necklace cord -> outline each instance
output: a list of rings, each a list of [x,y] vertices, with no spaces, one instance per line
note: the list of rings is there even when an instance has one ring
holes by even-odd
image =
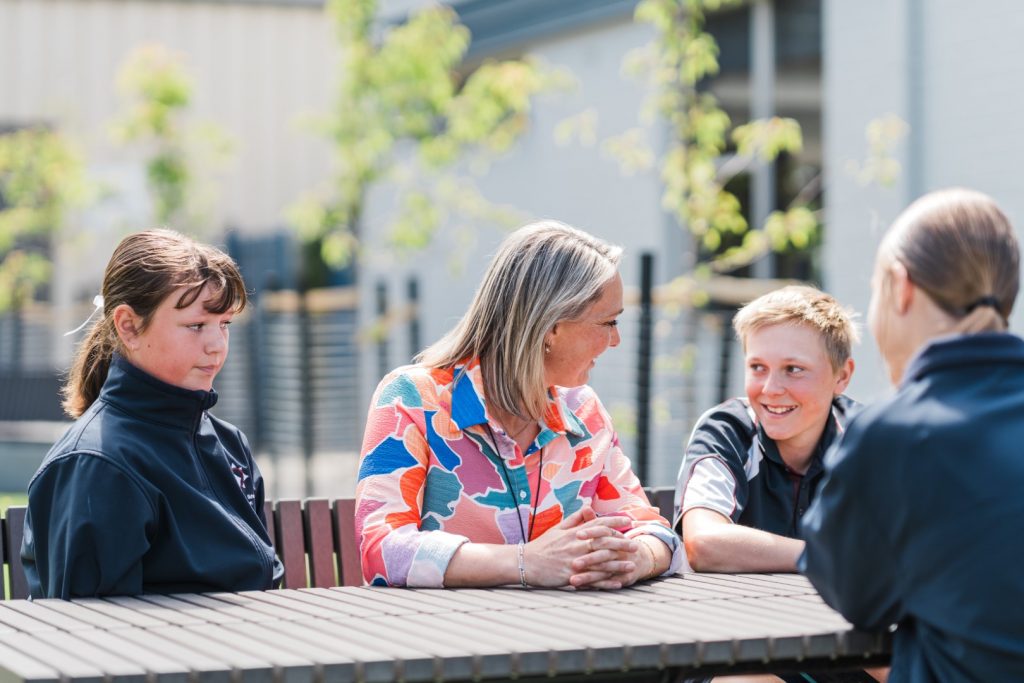
[[[540,487],[542,478],[543,460],[543,449],[540,450],[537,474],[536,494],[532,503],[532,511],[530,515],[528,533],[522,522],[521,514],[519,514],[519,490],[512,482],[511,476],[502,456],[494,433],[490,424],[484,423],[490,436],[492,446],[499,461],[503,475],[515,508],[523,542],[529,542],[532,538],[537,509],[540,498]],[[525,466],[525,454],[524,456],[524,468]]]

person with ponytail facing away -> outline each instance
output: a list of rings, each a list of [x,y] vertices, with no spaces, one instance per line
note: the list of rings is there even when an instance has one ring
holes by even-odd
[[[1024,340],[1006,331],[1019,286],[1019,247],[1012,226],[991,198],[970,190],[952,189],[925,195],[900,215],[878,248],[868,320],[896,390],[890,398],[867,408],[851,422],[841,442],[826,458],[826,476],[816,501],[802,519],[806,548],[798,563],[825,600],[859,628],[882,629],[896,623],[890,681],[1024,681],[1024,582],[1022,578],[1024,525]]]
[[[129,235],[117,246],[106,268],[97,304],[99,316],[76,353],[64,391],[64,408],[76,421],[53,447],[30,482],[21,555],[32,598],[50,598],[267,589],[278,583],[284,570],[270,542],[263,513],[264,485],[243,433],[208,412],[218,400],[212,385],[227,356],[231,318],[244,309],[247,300],[243,281],[235,263],[225,253],[169,230],[153,230]]]

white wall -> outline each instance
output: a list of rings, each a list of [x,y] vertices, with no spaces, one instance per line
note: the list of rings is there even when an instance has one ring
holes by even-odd
[[[0,123],[54,122],[84,144],[91,162],[105,166],[137,161],[139,153],[115,147],[110,137],[109,123],[126,106],[114,83],[120,66],[136,46],[156,42],[184,55],[186,69],[195,82],[191,119],[219,124],[236,141],[236,153],[224,175],[222,198],[210,219],[217,227],[230,222],[253,229],[267,229],[279,223],[283,206],[324,176],[326,169],[325,144],[298,127],[299,114],[329,107],[334,55],[330,25],[319,7],[260,4],[184,2],[149,0],[0,0]]]
[[[908,119],[907,0],[868,0],[856,3],[829,0],[824,4],[823,49],[824,104],[823,109],[825,188],[825,235],[823,251],[824,286],[842,302],[858,311],[865,323],[874,253],[883,231],[908,200],[906,143],[899,145],[895,154],[903,169],[898,182],[890,188],[861,184],[847,165],[864,162],[867,154],[866,129],[872,120],[891,115]],[[862,343],[854,352],[857,367],[849,394],[865,401],[882,394],[886,386],[884,371],[865,325]]]
[[[228,225],[258,232],[281,227],[284,209],[302,193],[328,179],[329,146],[299,125],[299,115],[329,108],[335,56],[331,26],[320,7],[211,2],[175,2],[155,0],[0,0],[0,125],[50,124],[66,133],[82,148],[92,176],[113,193],[83,215],[71,217],[71,233],[86,233],[82,239],[58,245],[54,287],[55,300],[65,308],[63,329],[75,327],[67,302],[90,299],[112,247],[123,233],[145,227],[152,217],[145,191],[142,149],[117,147],[111,136],[111,123],[127,107],[116,87],[117,74],[125,58],[139,45],[155,42],[183,55],[185,68],[195,83],[189,122],[210,122],[220,127],[234,143],[234,154],[223,169],[199,190],[212,196],[203,233],[215,240]],[[54,362],[60,365],[71,349],[58,343]]]
[[[826,198],[827,236],[824,257],[828,288],[842,300],[866,313],[874,252],[882,234],[901,209],[922,193],[958,184],[990,193],[1000,203],[1024,237],[1024,197],[1020,190],[1019,160],[1024,157],[1024,138],[1020,134],[1024,93],[1018,86],[1024,73],[1024,5],[1013,0],[980,0],[968,3],[951,0],[863,0],[854,4],[843,0],[826,0],[824,33],[825,127],[825,158],[829,176]],[[891,189],[861,186],[845,168],[848,161],[865,158],[864,131],[871,119],[891,113],[901,116],[910,125],[910,133],[895,155],[904,168],[899,180]],[[888,390],[882,363],[868,333],[856,354],[858,365],[852,395],[867,400]],[[1020,332],[1022,317],[1020,306],[1010,325]]]

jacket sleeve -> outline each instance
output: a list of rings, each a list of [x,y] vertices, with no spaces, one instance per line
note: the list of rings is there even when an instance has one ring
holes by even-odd
[[[651,535],[665,543],[672,555],[670,565],[663,575],[675,574],[682,566],[683,557],[679,538],[671,529],[669,522],[650,504],[639,480],[632,469],[630,460],[624,453],[609,416],[595,394],[592,406],[597,410],[610,437],[604,459],[605,464],[593,497],[592,504],[594,511],[600,515],[622,515],[633,519],[635,526],[624,534],[631,538],[640,535]],[[584,421],[590,421],[586,415],[580,415]]]
[[[357,483],[355,521],[364,581],[374,585],[442,587],[445,573],[451,558],[468,537],[437,530],[422,529],[422,505],[430,454],[422,399],[412,379],[402,375],[391,375],[382,381],[372,400],[365,431]]]
[[[143,557],[149,548],[151,535],[157,520],[156,509],[136,480],[101,455],[89,453],[75,453],[48,464],[30,484],[22,553],[32,596],[63,599],[110,595],[135,595],[143,592]]]
[[[897,494],[887,484],[894,479],[887,460],[900,448],[898,435],[881,436],[882,430],[872,426],[869,414],[863,414],[864,421],[855,420],[846,433],[825,457],[826,474],[817,497],[802,519],[802,532],[807,546],[798,561],[798,569],[810,579],[825,601],[856,626],[867,629],[884,628],[897,621],[903,609],[899,596],[899,575],[890,541],[886,509]]]

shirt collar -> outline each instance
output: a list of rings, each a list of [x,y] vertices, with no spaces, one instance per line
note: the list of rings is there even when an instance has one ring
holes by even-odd
[[[152,422],[189,429],[195,428],[204,413],[217,403],[216,391],[191,390],[168,384],[143,371],[118,354],[113,355],[99,399],[117,406],[121,410]]]
[[[934,338],[922,347],[909,361],[900,384],[901,388],[919,380],[933,372],[950,367],[963,368],[975,365],[990,365],[996,363],[1024,363],[1024,340],[1014,334],[1003,332],[985,332],[974,334],[953,334]]]
[[[448,375],[444,378],[449,383],[451,414],[452,420],[461,431],[470,427],[494,422],[487,411],[482,383],[483,379],[479,360],[473,360],[450,369],[441,371]],[[537,442],[542,445],[557,435],[570,434],[577,437],[583,436],[586,432],[584,426],[567,405],[561,392],[555,387],[548,387],[547,404],[542,420],[545,427],[538,436]],[[544,432],[553,432],[549,437]]]

